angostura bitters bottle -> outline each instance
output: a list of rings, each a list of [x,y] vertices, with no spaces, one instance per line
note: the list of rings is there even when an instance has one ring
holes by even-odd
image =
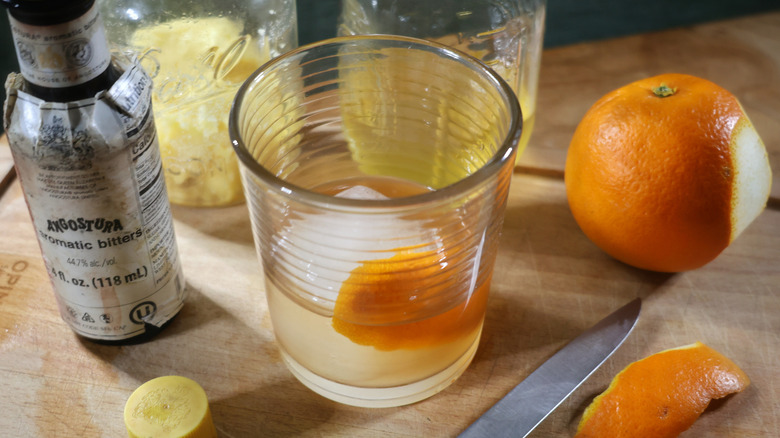
[[[179,312],[186,296],[151,109],[151,80],[135,59],[112,58],[95,0],[1,0],[9,9],[9,20],[22,75],[11,74],[6,84],[8,97],[4,122],[16,168],[62,317],[78,335],[98,342],[131,343],[146,340],[157,332]]]

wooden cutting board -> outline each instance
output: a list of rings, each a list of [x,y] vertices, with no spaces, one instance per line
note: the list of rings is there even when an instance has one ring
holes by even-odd
[[[140,383],[161,375],[180,374],[198,381],[208,393],[217,428],[224,437],[342,436],[403,437],[456,435],[563,345],[610,312],[638,295],[645,300],[639,323],[625,344],[533,434],[539,437],[570,437],[585,405],[628,363],[666,348],[702,341],[732,358],[749,374],[753,384],[744,392],[715,405],[695,425],[688,437],[772,436],[779,429],[780,334],[780,210],[767,210],[716,260],[700,270],[674,275],[641,271],[614,261],[593,245],[578,229],[568,210],[561,180],[516,174],[513,181],[482,342],[474,362],[461,378],[437,396],[411,406],[373,410],[344,406],[319,397],[297,382],[284,366],[277,351],[265,301],[263,280],[252,243],[248,214],[243,206],[214,210],[174,209],[177,236],[190,296],[182,313],[160,337],[147,344],[123,347],[102,346],[78,340],[60,319],[18,185],[14,184],[0,203],[0,380],[2,387],[0,427],[10,437],[47,436],[117,437],[123,435],[122,410],[127,397]]]
[[[11,183],[14,177],[13,161],[9,147],[5,135],[0,136],[0,197]]]
[[[60,318],[18,182],[13,182],[0,198],[0,429],[4,437],[56,436],[125,437],[121,411],[127,398],[142,382],[166,374],[182,374],[199,382],[208,393],[217,429],[222,437],[423,437],[455,436],[568,341],[637,295],[645,300],[640,320],[626,343],[534,432],[535,437],[571,437],[584,407],[630,362],[667,348],[702,341],[736,361],[753,380],[747,391],[713,404],[684,437],[771,437],[780,427],[780,209],[768,208],[734,243],[709,265],[687,273],[663,274],[634,269],[610,258],[583,236],[569,212],[560,173],[568,139],[580,116],[598,96],[624,82],[665,71],[704,72],[739,94],[768,146],[777,175],[780,60],[780,12],[677,30],[556,49],[544,53],[538,125],[522,167],[513,178],[483,336],[476,358],[462,377],[438,395],[414,405],[387,409],[362,409],[337,404],[311,393],[287,371],[276,349],[246,206],[217,209],[173,208],[176,232],[190,296],[181,314],[161,336],[147,344],[112,348],[78,340]]]

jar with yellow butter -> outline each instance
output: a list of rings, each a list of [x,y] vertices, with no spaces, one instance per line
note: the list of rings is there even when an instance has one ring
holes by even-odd
[[[297,46],[296,0],[100,0],[109,41],[115,50],[135,52],[154,81],[153,106],[169,199],[174,204],[205,207],[233,205],[244,201],[237,162],[228,135],[228,113],[237,90],[250,73],[268,60]]]

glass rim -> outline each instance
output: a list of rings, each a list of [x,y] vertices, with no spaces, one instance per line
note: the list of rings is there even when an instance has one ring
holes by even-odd
[[[516,94],[504,79],[495,71],[478,59],[457,49],[432,41],[417,38],[395,35],[371,34],[335,37],[300,46],[266,62],[253,72],[238,89],[230,108],[228,128],[231,144],[241,164],[271,189],[276,192],[280,192],[300,202],[331,209],[337,208],[367,210],[404,209],[451,199],[468,192],[487,180],[509,161],[518,145],[523,123],[521,108]],[[471,68],[492,83],[503,95],[510,113],[510,124],[502,143],[491,157],[475,171],[453,183],[439,189],[410,196],[384,199],[359,199],[340,197],[319,193],[291,183],[277,176],[256,161],[247,149],[239,132],[239,115],[244,98],[248,89],[271,68],[305,52],[328,46],[337,46],[350,41],[389,41],[406,42],[413,46],[431,48]]]

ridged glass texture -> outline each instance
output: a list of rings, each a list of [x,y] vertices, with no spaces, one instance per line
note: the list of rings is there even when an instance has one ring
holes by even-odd
[[[491,277],[522,119],[517,101],[507,84],[478,61],[440,45],[402,37],[340,37],[293,51],[267,64],[247,80],[237,97],[230,118],[231,137],[239,159],[257,248],[264,269],[270,314],[283,355],[297,376],[312,388],[324,382],[311,383],[295,367],[342,386],[319,393],[346,403],[369,406],[402,404],[414,401],[405,394],[372,404],[371,388],[403,388],[436,375],[459,361],[469,363],[480,334],[486,295]],[[317,188],[337,181],[359,186],[376,179],[422,187],[421,194],[390,198],[354,199],[320,193]],[[457,309],[455,324],[464,335],[427,338],[437,325],[415,340],[414,326]],[[361,294],[362,288],[384,282],[401,285],[381,293],[394,295],[391,299],[338,298],[340,293]],[[427,363],[403,374],[382,369],[382,363],[392,364],[394,354],[405,361]],[[436,352],[438,366],[424,357],[441,344],[451,345],[451,353]],[[361,338],[361,327],[381,326],[379,338]],[[470,305],[478,306],[478,318],[456,320]],[[415,389],[418,399],[443,388],[440,381],[436,390]],[[336,316],[340,302],[360,304]],[[354,387],[370,392],[340,396]],[[404,332],[393,341],[395,327]],[[348,328],[340,331],[335,320]]]

